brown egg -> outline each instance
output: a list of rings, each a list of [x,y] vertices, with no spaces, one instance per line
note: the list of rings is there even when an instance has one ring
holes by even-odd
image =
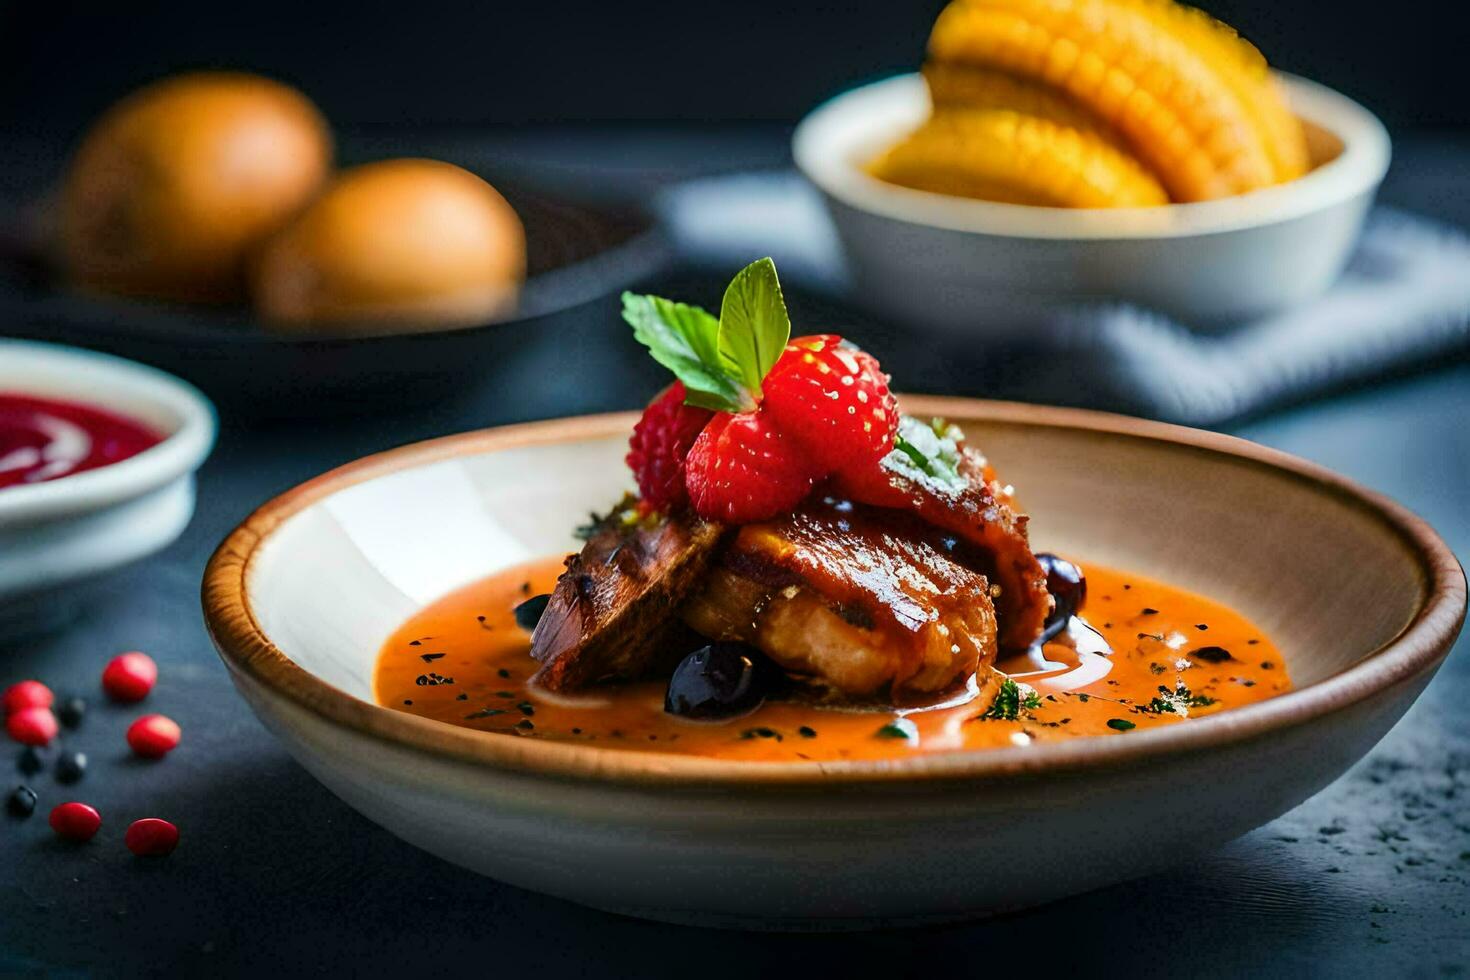
[[[502,196],[485,181],[454,165],[429,160],[403,159],[364,165],[342,173],[314,203],[264,247],[253,275],[253,296],[257,308],[270,325],[283,330],[317,329],[346,332],[368,329],[422,329],[482,322],[510,311],[525,273],[525,235],[518,216]]]
[[[209,72],[176,76],[140,89],[114,106],[89,131],[73,160],[61,194],[60,243],[62,261],[72,281],[83,289],[184,302],[225,302],[243,297],[248,252],[298,211],[319,190],[330,169],[332,153],[329,131],[315,107],[292,87],[249,74]]]

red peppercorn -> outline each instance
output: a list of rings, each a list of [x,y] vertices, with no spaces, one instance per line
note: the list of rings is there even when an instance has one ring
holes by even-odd
[[[73,841],[84,842],[89,840],[99,831],[101,824],[101,817],[97,810],[89,805],[79,802],[65,802],[52,809],[49,818],[50,827],[60,836]]]
[[[157,665],[148,655],[133,650],[114,657],[107,665],[102,675],[102,685],[105,692],[114,700],[127,703],[137,702],[146,697],[156,682],[158,674]]]
[[[15,712],[6,719],[6,731],[10,738],[22,744],[32,746],[46,746],[57,735],[59,728],[57,720],[48,707],[28,707]]]
[[[50,708],[55,700],[50,689],[40,682],[33,680],[23,680],[6,689],[0,702],[6,715],[31,707]]]
[[[127,743],[137,755],[147,758],[161,758],[178,745],[181,737],[181,729],[174,721],[162,715],[150,714],[141,717],[131,724],[126,733]]]
[[[132,823],[127,830],[125,836],[125,844],[132,853],[139,856],[166,856],[176,848],[179,840],[179,832],[177,827],[168,821],[157,818],[143,818]]]

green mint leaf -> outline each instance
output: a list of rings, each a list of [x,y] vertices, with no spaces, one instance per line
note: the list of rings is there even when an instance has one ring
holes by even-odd
[[[720,322],[702,308],[653,296],[625,292],[622,297],[624,319],[633,327],[635,339],[646,346],[654,359],[672,372],[686,387],[688,403],[713,410],[731,412],[747,411],[755,407],[754,395],[726,370],[720,354]]]
[[[634,327],[635,338],[647,347],[654,359],[674,373],[686,387],[686,403],[714,410],[735,413],[755,410],[762,394],[761,381],[780,357],[790,336],[790,323],[773,260],[764,257],[738,272],[725,292],[719,319],[699,307],[648,295],[623,293],[623,318]]]
[[[773,261],[768,256],[750,264],[738,273],[727,288],[722,301],[718,332],[718,355],[727,373],[737,379],[756,402],[761,397],[761,381],[781,355],[790,336],[790,321]]]

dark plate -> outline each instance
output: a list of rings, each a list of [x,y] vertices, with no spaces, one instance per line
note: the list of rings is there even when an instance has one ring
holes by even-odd
[[[496,182],[526,225],[529,274],[515,315],[480,326],[344,338],[284,336],[265,331],[245,308],[207,309],[82,296],[64,289],[33,256],[34,249],[10,247],[0,272],[0,334],[77,345],[147,362],[193,382],[230,413],[277,419],[414,408],[475,392],[515,365],[514,353],[533,335],[555,330],[571,349],[617,321],[616,305],[595,302],[650,279],[668,266],[671,253],[651,214],[630,205],[597,203]]]

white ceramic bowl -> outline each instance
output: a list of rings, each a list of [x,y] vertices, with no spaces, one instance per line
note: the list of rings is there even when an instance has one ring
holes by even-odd
[[[1006,325],[1071,304],[1101,300],[1122,301],[1156,309],[1201,329],[1236,322],[1298,304],[1322,292],[1337,277],[1349,256],[1391,156],[1388,135],[1377,119],[1357,103],[1319,84],[1281,75],[1291,106],[1308,125],[1314,170],[1297,180],[1226,200],[1131,209],[1064,209],[997,203],[953,197],[888,184],[865,173],[863,166],[922,122],[931,109],[923,78],[912,73],[868,85],[834,98],[808,115],[796,129],[793,148],[797,166],[823,194],[848,257],[858,297],[875,310],[900,321],[967,332]]]
[[[1030,506],[1036,545],[1159,577],[1234,604],[1277,640],[1299,689],[1270,701],[1142,733],[883,762],[759,763],[680,757],[475,732],[373,705],[370,682],[377,650],[401,621],[453,588],[529,558],[576,549],[570,527],[623,492],[629,415],[566,420],[466,434],[373,456],[318,478],[263,506],[219,547],[204,576],[206,624],[243,697],[308,770],[349,804],[409,842],[486,875],[588,904],[659,918],[762,927],[952,919],[1028,905],[1157,870],[1265,823],[1324,786],[1364,754],[1405,711],[1445,656],[1465,614],[1465,580],[1451,553],[1426,526],[1401,508],[1311,464],[1228,437],[1093,413],[970,401],[913,399],[905,407],[958,419]]]
[[[118,463],[51,481],[0,490],[0,622],[21,603],[153,553],[176,539],[194,511],[194,474],[213,445],[216,426],[213,408],[194,388],[168,374],[126,360],[69,347],[0,339],[0,392],[24,393],[93,405],[141,421],[166,436],[159,444]]]

